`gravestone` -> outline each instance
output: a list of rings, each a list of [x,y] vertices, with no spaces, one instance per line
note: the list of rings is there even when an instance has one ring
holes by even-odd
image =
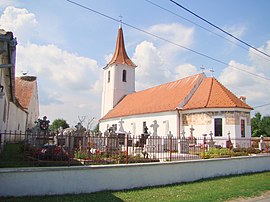
[[[157,130],[159,126],[160,125],[158,125],[156,120],[155,120],[152,122],[154,123],[149,126],[153,128],[153,136],[157,136]]]
[[[178,152],[184,154],[188,154],[189,152],[189,140],[185,138],[185,134],[184,129],[181,134],[182,134],[181,139],[178,140]]]
[[[265,150],[266,146],[265,142],[264,141],[262,134],[260,137],[259,148],[260,152],[261,151]]]
[[[210,141],[209,139],[208,144],[209,148],[214,148],[215,146],[215,141],[213,139],[213,135],[212,131],[211,130],[209,134],[210,138]]]

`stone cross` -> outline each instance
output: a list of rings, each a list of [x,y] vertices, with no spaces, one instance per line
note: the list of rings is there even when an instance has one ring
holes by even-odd
[[[266,147],[262,134],[260,137],[259,148],[260,152],[261,151],[265,150],[265,146]]]
[[[182,134],[182,135],[181,139],[185,139],[185,131],[183,130],[181,134]]]
[[[123,126],[124,121],[122,119],[122,117],[118,123],[119,123],[119,128],[117,132],[118,133],[125,134],[125,132]]]
[[[171,131],[169,131],[168,136],[169,137],[173,137],[173,133],[172,135]]]
[[[168,134],[169,132],[169,121],[167,120],[162,122],[165,124],[165,134]]]
[[[153,136],[157,136],[157,130],[159,126],[160,125],[158,125],[156,120],[155,120],[152,122],[154,123],[149,126],[153,128]]]

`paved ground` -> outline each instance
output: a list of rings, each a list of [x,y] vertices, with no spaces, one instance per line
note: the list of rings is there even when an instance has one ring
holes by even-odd
[[[228,201],[231,202],[270,202],[270,191],[268,191],[264,193],[260,196],[251,198],[240,198]]]

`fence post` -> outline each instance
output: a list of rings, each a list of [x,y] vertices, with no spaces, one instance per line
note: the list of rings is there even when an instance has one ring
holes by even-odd
[[[128,145],[129,139],[128,141],[129,134],[126,134],[126,164],[128,164]]]
[[[172,136],[170,136],[170,161],[172,161]]]

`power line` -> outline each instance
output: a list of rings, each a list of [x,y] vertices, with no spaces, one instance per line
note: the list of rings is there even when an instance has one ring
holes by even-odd
[[[259,52],[264,55],[270,58],[270,55],[258,49],[246,42],[240,39],[226,31],[219,27],[207,20],[201,17],[195,13],[181,5],[173,0],[168,0],[170,1],[179,7],[183,9],[200,19],[214,27],[219,30],[233,38],[249,47],[258,52]]]
[[[207,58],[216,62],[222,64],[226,66],[231,67],[240,71],[242,71],[254,76],[264,79],[269,80],[270,82],[270,78],[262,76],[234,66],[220,60],[212,57],[203,53],[197,51],[186,47],[171,41],[167,39],[154,34],[139,28],[124,22],[124,21],[117,19],[113,17],[109,16],[105,14],[90,8],[83,5],[70,0],[65,0],[75,5],[90,11],[117,22],[121,23],[127,26],[146,34],[154,37],[161,40],[171,44],[189,51],[201,56]]]
[[[249,51],[249,49],[244,46],[241,46],[240,44],[233,42],[235,41],[230,40],[227,38],[204,27],[197,23],[182,16],[174,12],[173,12],[170,10],[161,6],[156,3],[153,2],[149,0],[144,0],[147,2],[155,6],[172,14],[182,19],[199,27],[204,30],[209,32],[233,44],[238,46],[247,51]],[[268,61],[269,62],[270,60],[269,59],[265,57],[260,54],[255,53],[257,52],[252,52],[256,55]]]
[[[270,105],[270,103],[265,103],[267,104],[259,105],[252,108],[258,108]]]

